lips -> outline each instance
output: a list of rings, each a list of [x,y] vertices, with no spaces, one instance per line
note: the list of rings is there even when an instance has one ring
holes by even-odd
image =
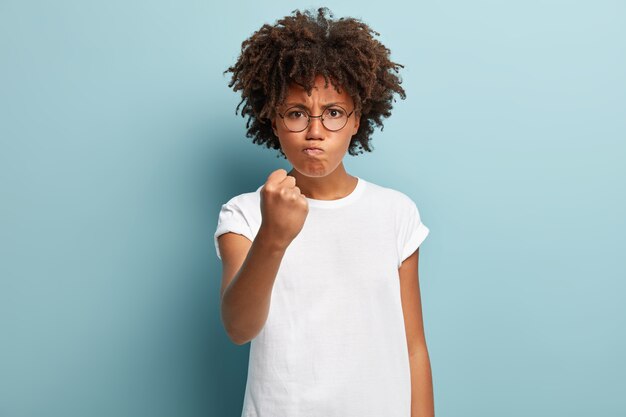
[[[323,149],[314,147],[304,148],[303,152],[308,155],[319,155],[323,153],[324,152]]]

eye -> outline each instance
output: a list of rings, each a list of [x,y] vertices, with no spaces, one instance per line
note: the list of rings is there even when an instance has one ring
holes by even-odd
[[[303,117],[303,112],[295,110],[293,111],[291,111],[287,112],[286,116],[291,119],[297,119]]]
[[[336,108],[330,108],[326,110],[326,113],[327,117],[334,118],[339,118],[343,117],[344,113],[344,111],[340,109]]]

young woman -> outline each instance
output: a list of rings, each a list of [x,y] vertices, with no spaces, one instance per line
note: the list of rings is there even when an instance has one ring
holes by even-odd
[[[346,153],[357,155],[357,147],[369,152],[374,125],[382,126],[382,118],[390,116],[394,92],[405,98],[397,73],[400,65],[390,61],[388,49],[372,37],[373,30],[355,18],[332,19],[322,7],[316,13],[295,11],[272,26],[265,24],[243,43],[238,61],[226,71],[233,73],[229,86],[242,93],[242,116],[249,116],[247,136],[257,143],[276,149],[292,164],[292,170],[275,169],[255,191],[237,195],[222,205],[214,238],[218,257],[222,260],[221,316],[227,333],[235,344],[252,343],[242,417],[426,417],[434,415],[431,369],[423,328],[418,277],[419,247],[430,231],[421,221],[416,204],[405,194],[347,173],[342,161]]]

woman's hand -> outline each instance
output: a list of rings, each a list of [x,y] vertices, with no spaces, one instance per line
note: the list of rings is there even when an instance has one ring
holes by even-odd
[[[296,178],[287,175],[287,171],[283,169],[277,169],[270,174],[260,192],[261,198],[261,208],[262,220],[261,229],[264,229],[267,236],[271,236],[275,241],[279,245],[286,248],[300,232],[303,226],[308,213],[308,203],[304,195],[296,185]]]

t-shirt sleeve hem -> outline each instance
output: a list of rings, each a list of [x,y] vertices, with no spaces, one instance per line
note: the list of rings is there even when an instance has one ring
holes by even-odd
[[[224,228],[223,230],[219,229],[218,230],[214,236],[214,242],[216,250],[217,257],[221,260],[221,252],[220,254],[219,248],[218,237],[223,234],[230,232],[238,234],[243,236],[250,240],[251,242],[255,239],[246,231],[242,230],[235,230],[235,228]]]
[[[406,244],[398,264],[398,268],[401,266],[402,262],[415,252],[421,244],[425,239],[429,233],[429,229],[421,222],[412,235],[410,240]]]
[[[214,243],[217,256],[221,261],[221,254],[219,250],[218,237],[225,233],[232,232],[243,236],[247,238],[252,242],[254,237],[250,228],[243,214],[239,208],[232,204],[228,203],[223,205],[219,215],[218,225],[214,234]]]

